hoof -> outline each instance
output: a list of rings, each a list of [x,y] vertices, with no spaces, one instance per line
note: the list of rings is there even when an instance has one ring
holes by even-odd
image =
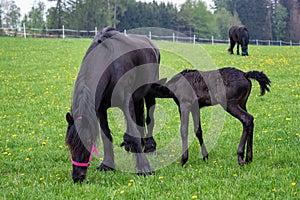
[[[205,156],[203,156],[203,161],[207,161],[208,159],[208,154]]]
[[[241,166],[243,166],[247,164],[244,160],[243,160],[242,160],[237,163]]]
[[[101,164],[97,169],[97,170],[106,172],[109,171],[114,171],[114,168],[108,167],[110,166],[104,165],[102,162]]]
[[[151,138],[145,138],[144,140],[144,144],[145,148],[144,149],[144,153],[152,153],[156,151],[156,143],[153,137],[149,137]]]
[[[150,171],[146,172],[139,171],[137,174],[139,176],[144,176],[144,177],[149,175],[153,175],[156,173],[154,171]]]

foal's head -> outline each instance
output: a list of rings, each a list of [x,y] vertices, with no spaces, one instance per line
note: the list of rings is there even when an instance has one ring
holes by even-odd
[[[89,156],[90,156],[92,152],[88,151],[82,141],[76,129],[75,123],[73,118],[70,113],[67,113],[66,118],[66,119],[68,123],[67,131],[65,141],[69,148],[73,167],[72,173],[72,177],[74,182],[81,182],[85,179],[90,160],[89,161]],[[80,117],[75,120],[82,120]]]

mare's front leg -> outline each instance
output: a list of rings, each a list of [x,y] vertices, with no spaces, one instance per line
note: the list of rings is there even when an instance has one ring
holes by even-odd
[[[240,44],[241,43],[237,42],[237,55],[240,55],[239,50]]]
[[[241,105],[235,104],[228,104],[227,109],[228,112],[233,116],[240,120],[243,125],[243,130],[241,139],[238,148],[238,161],[239,165],[243,165],[248,163],[252,161],[253,156],[252,145],[253,136],[254,122],[253,124],[254,119],[252,115],[251,115],[246,111],[239,106]],[[246,162],[244,159],[244,154],[246,142],[248,140],[247,149]]]
[[[135,109],[133,101],[131,99],[131,95],[129,95],[125,97],[125,105],[122,110],[123,110],[127,123],[127,131],[126,129],[127,137],[128,137],[126,141],[130,143],[132,148],[134,148],[130,151],[133,152],[136,158],[136,163],[137,171],[138,175],[143,175],[152,174],[153,172],[147,159],[145,155],[142,151],[141,136],[141,134],[138,128],[137,129],[137,124],[132,120],[135,119]],[[141,109],[140,112],[142,112]]]
[[[148,153],[155,152],[156,150],[156,143],[153,137],[154,121],[154,115],[155,103],[155,98],[147,97],[145,99],[146,104],[147,114],[146,120],[147,128],[148,133],[145,139],[144,138],[145,144],[144,153]]]
[[[102,162],[98,168],[96,168],[100,171],[105,171],[114,170],[115,166],[114,161],[113,142],[110,129],[109,128],[107,117],[107,109],[100,109],[97,113],[98,118],[100,122],[101,134],[101,136],[103,143],[104,158]]]
[[[188,160],[188,131],[189,117],[190,107],[189,105],[185,103],[186,104],[180,104],[180,128],[182,143],[182,154],[181,165],[183,166]]]
[[[193,106],[192,110],[191,110],[193,118],[194,130],[195,133],[197,138],[198,138],[201,148],[202,155],[204,162],[207,158],[208,160],[208,153],[204,144],[202,133],[201,122],[200,117],[200,113],[198,105],[199,104],[195,104],[195,106]]]

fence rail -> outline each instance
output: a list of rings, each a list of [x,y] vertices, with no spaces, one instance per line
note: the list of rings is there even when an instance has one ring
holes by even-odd
[[[21,37],[28,38],[26,37],[47,38],[92,38],[98,33],[97,27],[93,30],[79,30],[65,29],[64,25],[61,29],[49,29],[27,28],[24,26],[18,29],[0,28],[0,36],[8,36]],[[150,31],[141,33],[129,32],[132,33],[139,34],[147,36],[153,40],[162,40],[174,42],[181,42],[197,44],[229,44],[229,39],[226,40],[216,39],[212,36],[211,38],[199,38],[194,35],[192,36],[187,36],[183,34],[179,34],[176,31],[171,34],[169,30],[165,35],[162,33],[157,33]],[[293,41],[288,41],[276,40],[278,41],[270,40],[261,40],[255,39],[257,40],[250,40],[249,44],[253,45],[262,46],[300,46],[300,41],[297,42]],[[124,34],[128,34],[126,30],[124,30]]]

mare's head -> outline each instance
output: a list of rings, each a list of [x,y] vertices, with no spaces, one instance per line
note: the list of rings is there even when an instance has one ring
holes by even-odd
[[[66,113],[66,119],[68,123],[67,131],[65,140],[67,145],[68,145],[72,162],[73,169],[72,172],[72,178],[75,184],[77,182],[82,182],[85,178],[86,177],[87,169],[89,165],[89,159],[90,153],[85,147],[76,129],[75,123],[74,119],[70,113]],[[75,120],[82,120],[82,118],[78,118]]]

